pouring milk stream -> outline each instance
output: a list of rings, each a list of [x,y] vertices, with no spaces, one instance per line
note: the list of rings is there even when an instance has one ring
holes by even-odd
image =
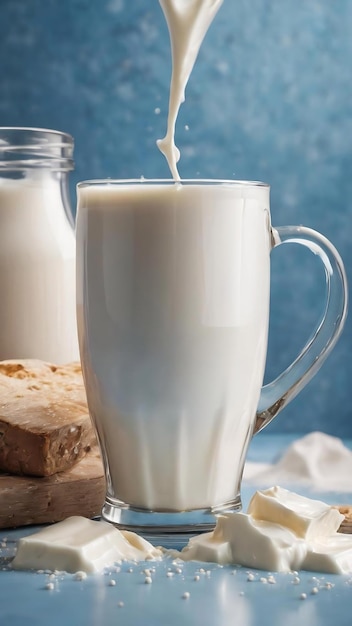
[[[200,47],[208,29],[221,5],[224,0],[159,0],[167,22],[170,35],[172,58],[172,74],[170,88],[168,121],[167,126],[167,132],[164,138],[157,141],[157,145],[166,158],[174,180],[180,180],[177,165],[181,154],[175,144],[174,138],[176,121],[180,107],[185,99],[185,89],[198,54]]]

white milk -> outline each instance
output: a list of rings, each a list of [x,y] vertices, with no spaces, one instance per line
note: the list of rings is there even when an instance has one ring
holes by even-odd
[[[90,410],[95,421],[108,467],[108,495],[135,506],[156,510],[187,510],[219,505],[234,499],[238,494],[246,447],[252,432],[263,375],[266,352],[269,300],[269,190],[261,185],[143,183],[110,185],[80,186],[78,192],[77,242],[78,322],[82,360]]]
[[[59,183],[51,173],[33,171],[27,178],[21,179],[0,178],[0,359],[35,358],[59,364],[79,359],[75,310],[75,241],[74,232],[64,212]]]
[[[202,42],[211,23],[224,0],[159,0],[167,21],[170,37],[172,56],[172,75],[170,88],[168,121],[166,137],[157,141],[157,145],[166,158],[173,177],[176,181],[180,179],[177,167],[177,163],[180,157],[180,153],[174,142],[175,128],[177,118],[180,107],[185,98],[185,90]]]

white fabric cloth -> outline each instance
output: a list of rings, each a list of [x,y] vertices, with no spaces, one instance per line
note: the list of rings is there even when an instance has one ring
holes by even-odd
[[[284,485],[302,485],[314,491],[325,491],[352,492],[352,451],[347,448],[340,439],[321,432],[313,432],[293,442],[275,464],[247,462],[244,471],[244,480],[248,483],[259,485],[268,484],[273,485],[277,484]]]

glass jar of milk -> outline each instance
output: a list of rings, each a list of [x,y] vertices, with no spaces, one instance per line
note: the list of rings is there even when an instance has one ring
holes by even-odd
[[[75,309],[75,245],[74,222],[70,206],[68,188],[68,172],[73,169],[73,140],[70,135],[52,130],[25,128],[0,128],[0,360],[34,358],[59,364],[79,359]]]

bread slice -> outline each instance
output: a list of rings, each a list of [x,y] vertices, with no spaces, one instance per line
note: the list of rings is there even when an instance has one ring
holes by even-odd
[[[69,469],[89,451],[96,441],[95,434],[89,416],[80,364],[76,363],[60,366],[35,360],[8,360],[0,362],[0,470],[18,475],[47,476]]]

